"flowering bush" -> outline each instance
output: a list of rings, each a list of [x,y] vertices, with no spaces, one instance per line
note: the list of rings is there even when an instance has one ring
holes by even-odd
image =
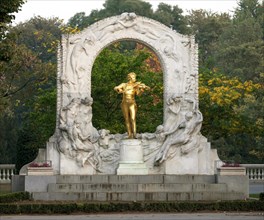
[[[51,167],[51,161],[44,161],[40,162],[33,162],[29,164],[29,167]]]

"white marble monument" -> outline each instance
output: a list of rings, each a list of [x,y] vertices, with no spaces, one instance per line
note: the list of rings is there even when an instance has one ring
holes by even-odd
[[[80,33],[73,35],[63,35],[58,55],[57,96],[57,114],[56,131],[47,144],[46,159],[52,161],[54,174],[87,174],[182,174],[204,174],[211,175],[215,173],[215,161],[219,159],[215,150],[211,150],[210,144],[200,132],[203,118],[198,105],[198,48],[193,36],[184,36],[156,21],[145,17],[138,16],[134,13],[124,13],[118,16],[110,17],[97,22],[87,28]],[[92,126],[92,109],[93,99],[91,95],[91,74],[93,63],[100,52],[109,45],[122,40],[131,40],[142,43],[152,49],[160,60],[163,72],[164,94],[163,124],[157,127],[156,133],[148,133],[138,134],[135,140],[126,140],[126,134],[114,134],[103,128],[99,131]]]

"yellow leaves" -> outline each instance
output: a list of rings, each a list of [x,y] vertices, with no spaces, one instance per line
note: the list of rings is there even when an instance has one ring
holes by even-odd
[[[203,86],[200,86],[199,89],[199,93],[200,95],[207,94],[209,93],[209,89]]]
[[[209,95],[212,104],[216,104],[220,106],[231,105],[232,105],[233,102],[237,101],[241,98],[248,98],[253,91],[260,88],[262,86],[259,84],[255,84],[251,81],[248,81],[244,82],[244,83],[236,78],[228,78],[224,76],[218,76],[220,77],[215,77],[207,81],[201,81],[201,85],[199,89],[200,96],[202,96],[206,94]]]
[[[77,27],[64,26],[60,28],[62,32],[62,33],[67,34],[75,34],[80,32],[80,29]]]

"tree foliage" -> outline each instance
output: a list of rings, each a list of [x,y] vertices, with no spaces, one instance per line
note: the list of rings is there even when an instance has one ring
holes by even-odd
[[[104,4],[104,8],[100,10],[94,10],[86,17],[85,12],[81,12],[77,13],[72,17],[68,20],[68,25],[72,27],[77,27],[81,30],[90,25],[100,20],[108,17],[122,14],[124,12],[133,12],[138,15],[151,18],[156,20],[174,29],[183,34],[188,33],[187,22],[186,18],[183,15],[183,10],[176,6],[170,7],[172,6],[162,3],[160,3],[157,10],[153,12],[151,4],[148,3],[141,0],[106,0]]]
[[[181,9],[176,5],[177,6],[172,6],[164,3],[160,3],[158,6],[158,8],[153,14],[152,18],[164,24],[182,34],[186,34],[189,32],[189,28],[187,26],[187,20],[185,16],[183,14],[183,10]]]
[[[131,12],[157,20],[180,33],[194,35],[199,46],[200,100],[199,106],[204,116],[202,132],[212,143],[212,148],[217,148],[221,159],[245,163],[262,163],[264,158],[263,150],[264,136],[264,124],[263,120],[264,110],[264,91],[263,87],[264,77],[263,67],[264,63],[264,15],[263,4],[256,0],[239,0],[233,17],[227,14],[219,14],[203,10],[190,11],[186,16],[177,5],[173,6],[161,3],[155,12],[149,3],[139,0],[106,0],[102,10],[93,10],[88,16],[83,12],[76,13],[65,26],[59,18],[46,19],[41,17],[35,17],[14,27],[8,26],[13,18],[13,12],[17,11],[25,1],[19,0],[2,0],[0,10],[1,25],[0,52],[0,151],[4,156],[0,159],[0,163],[14,163],[18,154],[17,161],[18,168],[33,160],[37,153],[37,149],[44,146],[48,138],[54,132],[56,112],[56,50],[62,33],[69,34],[78,32],[96,21],[125,12]],[[163,88],[161,68],[156,55],[146,47],[133,42],[118,42],[103,50],[96,59],[92,71],[93,123],[97,129],[107,128],[113,133],[121,133],[125,132],[124,120],[120,108],[121,96],[114,92],[113,87],[125,81],[128,72],[132,71],[137,73],[137,79],[150,86],[151,90],[136,98],[139,108],[137,120],[138,132],[153,132],[158,124],[162,124],[163,106]]]
[[[257,0],[250,1],[246,0],[242,0],[239,2],[239,6],[236,11],[231,25],[225,29],[225,31],[219,36],[219,40],[216,45],[216,51],[215,55],[217,62],[217,66],[224,72],[231,76],[236,76],[244,80],[250,80],[259,81],[261,73],[263,73],[264,63],[264,51],[263,32],[264,10],[259,10],[261,7]]]
[[[204,116],[203,128],[202,131],[205,136],[209,138],[212,143],[219,151],[221,158],[226,160],[231,159],[241,163],[242,161],[252,163],[258,161],[260,162],[261,157],[257,157],[255,152],[261,152],[261,141],[263,141],[264,123],[263,116],[263,96],[264,88],[262,84],[256,83],[249,81],[244,82],[237,78],[224,76],[215,70],[215,71],[204,70],[200,75],[200,85],[199,89],[200,101],[200,109]],[[249,155],[253,156],[249,160]]]
[[[215,46],[216,42],[218,42],[219,37],[224,31],[231,23],[231,19],[229,15],[225,13],[219,15],[210,11],[200,10],[192,10],[189,15],[187,15],[188,22],[189,28],[190,33],[194,35],[199,47],[199,64],[201,68],[205,67],[212,68],[216,65],[216,60],[214,59],[214,55],[216,51]]]
[[[7,24],[11,23],[12,21],[15,17],[14,13],[19,11],[21,8],[22,4],[26,3],[25,2],[25,0],[1,0],[0,5],[0,41],[4,38],[6,29],[7,29]]]
[[[137,75],[137,80],[143,82],[151,88],[151,91],[147,91],[141,96],[137,98],[137,103],[139,110],[137,116],[138,132],[155,131],[156,126],[162,123],[162,74],[153,72],[151,70],[145,61],[152,54],[147,50],[137,50],[136,48],[133,50],[123,50],[122,43],[117,43],[103,50],[97,58],[93,67],[92,76],[92,97],[94,98],[93,111],[93,123],[95,127],[99,129],[106,128],[115,133],[124,133],[125,131],[124,121],[120,106],[122,97],[113,90],[114,87],[122,83],[127,81],[127,74],[134,71]]]
[[[61,19],[55,18],[46,19],[39,16],[37,16],[32,18],[28,21],[24,23],[19,24],[13,28],[11,33],[15,33],[17,36],[17,44],[23,44],[29,49],[34,52],[37,57],[44,62],[51,62],[55,63],[56,61],[57,46],[61,37],[63,27]]]

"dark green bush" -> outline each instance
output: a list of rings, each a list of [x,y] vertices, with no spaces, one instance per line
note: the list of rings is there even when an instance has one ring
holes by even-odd
[[[76,203],[54,203],[46,204],[26,203],[17,204],[13,203],[7,204],[0,204],[0,214],[56,214],[67,214],[79,212],[88,213],[95,213],[100,212],[104,213],[117,212],[131,212],[135,211],[150,212],[188,212],[211,211],[264,211],[264,202],[260,201],[227,201],[215,202],[150,202],[117,203],[88,203],[84,202]]]
[[[264,201],[264,192],[261,192],[259,195],[259,199],[260,201]]]
[[[13,193],[9,193],[0,195],[0,203],[9,203],[21,201],[27,200],[31,200],[31,196],[29,192],[17,192]]]

